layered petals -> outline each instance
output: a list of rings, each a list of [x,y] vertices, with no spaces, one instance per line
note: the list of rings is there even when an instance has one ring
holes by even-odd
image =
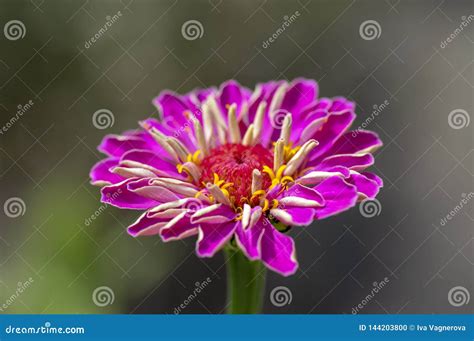
[[[285,276],[291,275],[295,273],[298,267],[298,263],[296,259],[296,253],[294,241],[292,238],[278,231],[268,222],[265,225],[263,234],[261,238],[261,260],[267,267]]]
[[[134,237],[158,235],[165,242],[197,235],[196,252],[199,257],[211,257],[227,244],[241,249],[248,259],[263,262],[268,268],[285,276],[294,274],[298,267],[294,241],[287,233],[291,227],[311,225],[314,221],[338,214],[351,208],[360,200],[375,198],[383,185],[382,179],[366,170],[376,162],[372,154],[383,144],[377,134],[366,130],[349,130],[355,118],[356,104],[342,97],[318,98],[319,88],[314,80],[300,78],[293,81],[270,81],[258,84],[253,92],[231,79],[220,86],[194,90],[182,96],[166,90],[152,101],[159,110],[159,119],[148,118],[140,122],[142,129],[106,136],[97,148],[107,157],[93,166],[90,173],[91,183],[102,187],[102,201],[119,208],[143,211],[136,221],[128,227],[128,233]]]

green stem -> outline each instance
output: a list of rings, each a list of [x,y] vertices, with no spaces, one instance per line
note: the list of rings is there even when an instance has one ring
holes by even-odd
[[[228,314],[255,314],[261,312],[263,297],[266,270],[260,261],[250,261],[239,249],[228,245],[225,250],[227,264],[228,292],[229,305],[228,308]]]

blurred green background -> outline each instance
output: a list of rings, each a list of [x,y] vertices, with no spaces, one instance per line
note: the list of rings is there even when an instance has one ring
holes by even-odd
[[[222,255],[201,261],[193,254],[194,239],[164,244],[157,237],[133,239],[124,230],[140,213],[101,206],[98,189],[88,184],[88,171],[102,156],[95,149],[104,135],[136,128],[138,119],[159,115],[150,102],[164,88],[186,93],[196,87],[213,86],[233,77],[248,87],[272,79],[292,79],[300,76],[319,80],[321,96],[346,96],[357,102],[358,125],[368,117],[376,104],[391,103],[367,128],[378,132],[386,144],[377,157],[375,172],[382,176],[386,185],[381,194],[382,213],[370,220],[361,216],[358,208],[295,233],[301,271],[289,279],[269,273],[265,301],[265,313],[348,313],[369,293],[373,283],[390,277],[390,284],[361,312],[366,313],[466,313],[472,311],[472,304],[454,308],[447,300],[448,289],[460,284],[472,293],[472,203],[443,228],[438,221],[460,201],[462,193],[472,192],[472,125],[456,131],[448,125],[447,116],[452,110],[461,108],[472,114],[472,23],[445,48],[439,46],[473,10],[471,1],[321,1],[317,0],[279,1],[136,0],[42,1],[0,0],[0,23],[3,28],[11,19],[23,22],[25,37],[12,41],[0,35],[0,126],[14,118],[18,107],[32,101],[32,106],[0,136],[0,204],[15,196],[25,202],[24,214],[14,218],[0,213],[0,305],[10,301],[1,313],[172,313],[193,291],[196,283],[212,277],[212,283],[182,312],[221,313],[225,308],[225,272]],[[291,289],[293,302],[285,307],[274,307],[267,296],[271,289],[281,284]],[[108,109],[115,115],[114,125],[104,131],[94,128],[91,117],[98,109]],[[187,20],[197,20],[203,25],[203,36],[195,40],[185,40],[180,29]],[[364,41],[358,29],[365,20],[376,20],[381,27],[380,38]],[[92,297],[95,289],[104,286],[112,289],[114,300],[105,306],[96,305]],[[296,10],[301,14],[269,47],[262,45]],[[97,41],[87,48],[85,44],[119,10],[122,15]],[[13,302],[10,298],[30,277],[34,281]],[[99,210],[98,217],[89,224],[85,220]]]

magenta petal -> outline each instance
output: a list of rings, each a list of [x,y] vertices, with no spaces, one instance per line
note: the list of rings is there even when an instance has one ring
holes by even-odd
[[[306,226],[312,223],[314,219],[315,213],[315,209],[308,207],[285,207],[284,209],[278,208],[270,210],[270,214],[275,218],[284,224],[288,226]]]
[[[354,172],[353,172],[349,178],[345,180],[356,187],[360,199],[367,199],[365,198],[373,199],[378,194],[380,187],[379,183],[377,181],[370,179],[364,175]]]
[[[180,96],[168,91],[162,93],[152,101],[157,107],[162,114],[164,119],[166,122],[174,120],[178,125],[182,124],[186,121],[185,112],[191,110],[187,104],[182,100]]]
[[[333,146],[329,149],[325,155],[346,154],[357,154],[373,152],[377,149],[382,146],[382,142],[376,133],[369,131],[365,131],[362,130],[358,131],[351,131],[347,132],[336,141]]]
[[[375,174],[368,172],[361,172],[360,174],[365,176],[369,179],[377,183],[379,187],[383,187],[383,180]]]
[[[175,218],[160,230],[160,234],[162,238],[162,240],[166,242],[185,238],[194,235],[198,233],[198,225],[193,225],[190,221],[188,212],[183,212],[180,216],[182,217],[178,219]]]
[[[102,195],[101,201],[108,204],[121,208],[130,209],[148,209],[158,205],[159,203],[155,200],[143,197],[133,192],[129,189],[129,185],[140,186],[146,186],[150,179],[146,178],[143,179],[131,178],[114,185],[103,187],[101,191]]]
[[[91,183],[94,185],[105,185],[114,184],[120,182],[124,180],[124,178],[118,175],[111,172],[110,169],[116,167],[118,164],[118,159],[114,158],[109,158],[100,161],[94,165],[90,172]]]
[[[129,234],[135,237],[140,236],[144,236],[155,235],[159,233],[162,227],[166,225],[170,221],[174,218],[178,218],[176,220],[182,219],[183,214],[177,210],[173,210],[176,212],[170,212],[173,214],[164,215],[164,217],[162,212],[161,215],[153,215],[153,213],[148,211],[141,215],[136,222],[129,226],[127,230]]]
[[[264,101],[267,103],[267,110],[269,102],[270,103],[273,96],[278,86],[282,84],[282,82],[278,82],[270,81],[270,82],[258,84],[254,93],[251,100],[248,111],[248,119],[251,124],[254,121],[257,109],[261,102]]]
[[[199,106],[207,99],[210,94],[216,92],[216,88],[212,87],[210,88],[200,89],[196,89],[186,94],[186,98],[197,106]]]
[[[355,155],[345,154],[343,155],[338,155],[330,156],[317,163],[315,166],[315,169],[325,171],[331,170],[335,167],[340,166],[353,170],[358,171],[362,170],[374,164],[374,159],[371,154]],[[311,164],[308,165],[311,166]]]
[[[260,252],[259,247],[260,241],[264,231],[262,222],[258,222],[258,223],[251,227],[246,230],[243,229],[241,224],[238,224],[235,232],[236,234],[236,241],[246,256],[251,260],[256,260],[260,258]]]
[[[324,205],[324,199],[320,193],[313,188],[307,187],[299,184],[295,184],[287,190],[281,193],[281,194],[278,198],[279,203],[278,208],[282,208],[284,209],[289,206],[292,207],[316,207]]]
[[[329,109],[330,112],[336,112],[345,110],[349,110],[354,111],[356,107],[354,102],[350,101],[343,97],[337,97],[332,99],[332,103]]]
[[[314,209],[316,214],[317,219],[322,219],[342,212],[352,207],[356,204],[358,196],[355,186],[348,184],[342,179],[338,177],[330,177],[319,184],[314,188],[324,197],[325,203],[324,207]]]
[[[266,224],[263,235],[261,239],[261,258],[264,264],[271,269],[285,276],[291,275],[295,273],[298,267],[298,263],[296,259],[295,246],[292,238],[276,230],[271,224]]]
[[[312,80],[303,79],[299,79],[294,81],[287,91],[283,99],[279,110],[284,110],[292,114],[296,122],[301,119],[300,114],[303,108],[304,108],[314,101],[317,97],[318,91],[318,86],[316,82]]]
[[[315,133],[312,138],[318,141],[319,144],[313,151],[310,155],[310,159],[314,159],[323,154],[332,147],[333,143],[342,135],[343,135],[355,119],[355,115],[352,111],[348,111],[344,111],[330,114],[325,122],[322,126],[320,130]]]
[[[137,181],[129,184],[127,188],[130,192],[134,193],[142,197],[154,200],[157,204],[161,203],[172,202],[180,199],[180,195],[179,195],[171,190],[166,188],[162,186],[155,185],[151,185],[146,181],[141,182]]]
[[[199,236],[196,249],[198,256],[203,257],[211,257],[218,251],[229,241],[233,234],[236,228],[237,223],[232,221],[228,221],[230,222],[219,224],[209,224],[205,223],[201,224],[198,230],[199,232]]]
[[[261,207],[255,207],[250,209],[250,206],[246,205],[244,207],[244,212],[242,218],[238,223],[235,231],[236,241],[244,253],[249,259],[254,260],[259,259],[260,255],[259,244],[260,246],[260,240],[264,230],[263,220],[270,224],[270,222],[265,218],[261,219]]]
[[[176,166],[162,159],[162,155],[160,155],[154,152],[146,150],[132,150],[127,152],[121,157],[121,161],[132,161],[151,166],[165,175],[176,178],[182,179],[184,176],[178,173]]]
[[[237,107],[236,113],[239,114],[242,107],[243,103],[246,98],[242,88],[239,83],[233,80],[231,80],[225,83],[224,83],[220,91],[220,95],[218,98],[218,102],[220,106],[224,119],[227,119],[228,106],[236,103]]]
[[[236,215],[234,211],[228,206],[220,204],[216,204],[214,205],[207,206],[200,208],[198,208],[191,217],[191,222],[194,224],[198,224],[202,223],[209,224],[218,224],[225,223],[234,219]]]
[[[133,149],[140,149],[149,150],[157,147],[152,144],[148,141],[137,135],[108,135],[104,137],[101,143],[98,147],[98,150],[110,156],[120,157],[126,152]]]
[[[127,231],[130,235],[135,237],[140,235],[140,232],[147,230],[149,232],[142,235],[153,235],[158,233],[164,223],[163,223],[161,219],[147,217],[147,212],[145,212],[139,219],[127,228]]]

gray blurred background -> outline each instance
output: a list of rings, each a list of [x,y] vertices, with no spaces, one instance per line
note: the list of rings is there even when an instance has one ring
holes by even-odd
[[[346,96],[358,103],[356,127],[370,117],[374,107],[389,103],[365,128],[378,132],[386,145],[377,153],[374,171],[384,179],[378,215],[366,219],[357,208],[306,228],[295,228],[290,232],[296,241],[300,270],[288,279],[270,272],[267,277],[264,313],[350,313],[361,303],[360,313],[473,313],[473,302],[466,299],[473,291],[473,201],[468,199],[473,191],[473,124],[468,122],[473,113],[473,16],[473,1],[378,1],[323,1],[315,0],[279,1],[165,0],[81,1],[0,0],[0,28],[17,19],[20,33],[0,31],[0,126],[4,127],[0,136],[0,302],[1,313],[171,313],[194,291],[196,281],[213,280],[182,312],[187,313],[222,313],[225,308],[225,268],[222,253],[209,260],[195,257],[193,239],[164,244],[156,237],[133,239],[124,230],[140,213],[101,206],[98,189],[88,184],[89,168],[102,157],[95,149],[104,135],[138,127],[137,120],[158,115],[150,100],[164,89],[186,92],[196,87],[209,87],[233,77],[246,86],[273,79],[313,78],[319,81],[321,96]],[[115,119],[113,126],[103,130],[95,129],[91,117],[98,109],[110,109]],[[202,26],[202,37],[188,41],[180,31],[187,20],[198,20]],[[271,303],[270,293],[277,286],[287,287],[292,301],[279,308]],[[102,306],[93,300],[93,291],[106,285],[115,299]],[[122,14],[96,42],[87,48],[86,43],[118,11]],[[299,15],[272,44],[262,46],[297,10]],[[17,214],[3,207],[12,197],[24,205]],[[373,286],[387,278],[387,284],[370,300],[363,303]],[[376,22],[374,35],[359,30],[369,20]],[[441,220],[464,200],[468,202],[443,224]],[[459,303],[448,300],[451,288],[462,296]],[[85,220],[99,210],[98,218],[88,224]],[[21,116],[16,115],[19,105],[28,109]]]

